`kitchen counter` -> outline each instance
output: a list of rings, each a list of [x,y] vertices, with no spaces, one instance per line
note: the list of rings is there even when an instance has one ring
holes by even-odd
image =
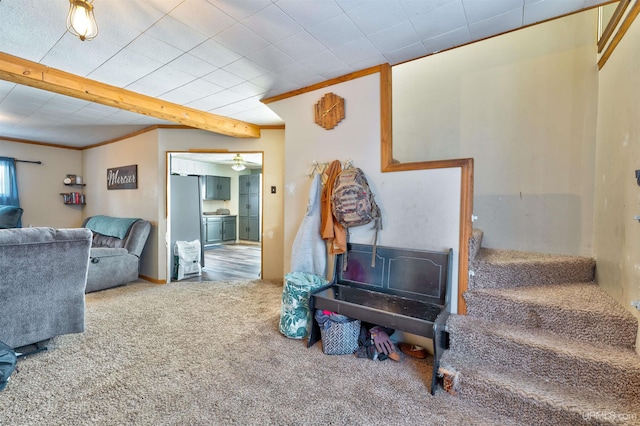
[[[211,213],[205,212],[204,211],[203,216],[208,217],[234,217],[238,215],[229,214],[225,214]]]

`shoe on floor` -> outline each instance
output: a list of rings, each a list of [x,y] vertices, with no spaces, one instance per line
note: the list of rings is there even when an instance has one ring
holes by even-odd
[[[401,351],[405,354],[412,357],[422,359],[426,358],[428,354],[426,350],[420,346],[407,343],[399,343],[398,346]]]

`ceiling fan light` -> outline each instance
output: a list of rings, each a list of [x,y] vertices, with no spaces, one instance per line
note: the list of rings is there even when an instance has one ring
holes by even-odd
[[[71,33],[78,37],[83,41],[92,39],[96,37],[98,33],[98,29],[93,10],[92,0],[69,0],[70,4],[69,12],[67,18],[67,30]]]
[[[234,170],[237,171],[241,171],[245,169],[244,160],[239,154],[235,154],[237,155],[233,158],[234,164],[230,167]]]

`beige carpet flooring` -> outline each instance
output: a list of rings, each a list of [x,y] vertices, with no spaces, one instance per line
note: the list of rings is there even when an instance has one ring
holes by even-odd
[[[429,394],[430,361],[403,357],[400,362],[360,359],[351,355],[331,356],[323,354],[320,344],[308,349],[304,341],[288,339],[278,332],[282,284],[263,281],[212,282],[179,282],[166,285],[155,285],[141,281],[126,286],[87,295],[86,331],[80,334],[61,336],[52,340],[48,351],[21,359],[9,385],[0,395],[0,425],[215,425],[222,424],[325,425],[479,425],[512,424],[508,418],[495,416],[441,391],[434,397]]]

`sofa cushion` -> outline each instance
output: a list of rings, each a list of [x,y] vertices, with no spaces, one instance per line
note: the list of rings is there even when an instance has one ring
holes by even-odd
[[[124,248],[125,240],[116,237],[108,236],[95,232],[93,232],[92,246],[95,247],[118,248]]]
[[[130,253],[124,248],[120,248],[98,247],[92,247],[90,251],[90,256],[92,259],[97,258],[103,258],[117,256],[122,256]]]

